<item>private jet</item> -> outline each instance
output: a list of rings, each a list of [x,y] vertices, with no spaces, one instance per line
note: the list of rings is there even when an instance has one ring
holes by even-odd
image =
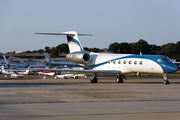
[[[97,77],[98,73],[113,73],[118,74],[118,77],[116,77],[116,82],[119,83],[123,83],[123,80],[126,79],[125,75],[129,73],[155,73],[162,74],[164,79],[164,84],[169,84],[169,82],[167,76],[168,73],[173,73],[177,71],[179,69],[167,58],[169,57],[158,55],[149,55],[121,54],[101,53],[97,53],[86,51],[84,50],[79,40],[78,36],[92,36],[89,34],[79,34],[75,31],[67,31],[69,32],[57,33],[35,33],[33,34],[50,35],[66,35],[70,52],[66,57],[69,61],[73,62],[83,67],[84,68],[83,70],[61,69],[48,69],[51,71],[59,71],[80,72],[85,72],[93,73],[92,78],[91,76],[90,81],[91,83],[95,83],[99,82]]]

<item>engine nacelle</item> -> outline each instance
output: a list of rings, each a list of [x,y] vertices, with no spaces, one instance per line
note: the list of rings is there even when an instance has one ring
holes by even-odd
[[[71,53],[67,54],[66,58],[71,61],[78,64],[84,64],[88,63],[91,59],[90,55],[88,53],[84,52],[73,52],[75,53]]]

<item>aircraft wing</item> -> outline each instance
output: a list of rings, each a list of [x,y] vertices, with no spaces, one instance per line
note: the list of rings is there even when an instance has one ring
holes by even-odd
[[[0,71],[4,70],[5,71],[10,71],[14,72],[21,71],[25,71],[29,69],[27,68],[18,68],[16,69],[0,69]]]
[[[41,70],[46,71],[50,71],[59,72],[63,71],[76,72],[80,72],[93,73],[121,73],[121,71],[115,70],[88,70],[90,69],[86,70],[87,69],[83,70],[69,69],[52,69],[38,68],[28,68],[29,70],[34,71]],[[22,68],[21,69],[22,71]],[[27,71],[27,68],[26,69]]]

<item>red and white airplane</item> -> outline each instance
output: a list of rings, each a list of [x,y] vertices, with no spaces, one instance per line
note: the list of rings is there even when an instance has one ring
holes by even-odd
[[[53,71],[43,71],[39,70],[39,75],[44,75],[43,79],[46,79],[46,76],[54,76],[55,74],[55,72]]]

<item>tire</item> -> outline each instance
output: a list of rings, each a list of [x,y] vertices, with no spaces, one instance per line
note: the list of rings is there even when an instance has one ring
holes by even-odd
[[[121,77],[117,77],[116,79],[116,83],[124,83],[123,80],[123,78]]]
[[[94,79],[90,79],[90,82],[93,83],[97,83],[98,82],[98,78],[96,76]]]

